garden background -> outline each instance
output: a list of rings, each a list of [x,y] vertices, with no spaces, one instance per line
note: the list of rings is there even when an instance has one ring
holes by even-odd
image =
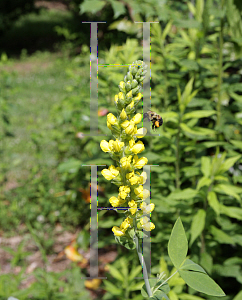
[[[89,87],[90,53],[90,25],[81,21],[107,21],[98,25],[98,56],[100,64],[129,64],[142,57],[142,25],[133,21],[159,21],[159,24],[151,24],[151,108],[163,117],[165,123],[158,131],[160,137],[143,137],[146,148],[144,154],[151,164],[160,165],[152,169],[151,182],[151,200],[156,206],[151,219],[156,226],[151,235],[152,249],[151,256],[153,276],[164,271],[169,276],[173,271],[167,252],[168,239],[176,219],[180,215],[189,241],[189,254],[191,259],[201,265],[226,293],[226,300],[242,300],[242,266],[242,210],[241,203],[242,186],[242,4],[240,0],[195,0],[191,1],[147,0],[114,1],[72,0],[61,1],[1,0],[0,7],[0,235],[0,299],[4,300],[11,296],[21,299],[51,300],[60,299],[143,299],[139,292],[144,281],[133,278],[143,276],[136,252],[125,249],[115,243],[111,228],[121,223],[121,217],[114,211],[102,211],[98,212],[99,256],[99,271],[107,280],[84,281],[80,278],[88,275],[89,258],[90,186],[90,168],[80,166],[84,164],[100,164],[111,165],[112,161],[100,148],[99,144],[104,137],[83,137],[90,129],[89,107],[90,93]],[[99,68],[98,79],[99,106],[98,119],[100,133],[110,135],[106,122],[107,112],[115,113],[114,97],[118,92],[118,86],[128,68]],[[171,289],[168,296],[172,300],[195,300],[216,298],[196,292],[185,285],[177,273],[169,282]],[[110,206],[107,200],[118,192],[102,177],[99,169],[98,184],[99,188],[98,205],[104,207]],[[137,111],[142,112],[142,104]]]

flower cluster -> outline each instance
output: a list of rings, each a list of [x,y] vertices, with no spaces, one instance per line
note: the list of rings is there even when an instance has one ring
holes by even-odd
[[[111,139],[110,141],[102,140],[100,146],[103,151],[109,153],[112,158],[116,161],[116,168],[113,164],[107,169],[103,169],[101,173],[106,179],[119,186],[119,192],[117,196],[113,196],[108,200],[113,207],[127,207],[125,213],[126,217],[119,227],[115,226],[112,229],[115,236],[125,236],[132,228],[139,229],[143,229],[149,231],[155,228],[154,224],[150,222],[148,218],[142,215],[149,214],[153,211],[154,207],[152,203],[148,205],[144,201],[149,195],[149,191],[143,188],[143,184],[146,182],[147,174],[140,171],[149,160],[145,157],[138,158],[138,154],[142,152],[145,148],[143,142],[137,139],[143,138],[147,131],[145,128],[137,128],[137,126],[142,120],[142,115],[139,113],[135,114],[136,107],[142,97],[141,91],[142,83],[146,71],[142,61],[137,61],[130,66],[128,72],[123,81],[120,82],[119,87],[120,92],[115,97],[115,102],[118,113],[116,118],[111,112],[107,116],[107,127],[111,130],[114,140]]]

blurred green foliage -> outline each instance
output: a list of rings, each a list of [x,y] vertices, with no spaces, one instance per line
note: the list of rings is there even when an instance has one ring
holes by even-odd
[[[242,281],[242,232],[241,228],[242,212],[241,202],[242,164],[242,92],[241,67],[242,31],[241,3],[237,0],[220,1],[216,0],[176,1],[91,1],[75,2],[72,7],[75,12],[79,11],[85,20],[93,20],[95,14],[103,22],[108,16],[108,22],[99,26],[100,39],[104,43],[99,48],[99,64],[128,64],[142,57],[142,25],[132,22],[158,20],[160,24],[151,24],[151,63],[152,109],[163,117],[164,123],[159,131],[160,137],[144,137],[146,149],[143,155],[149,159],[149,164],[160,164],[152,169],[151,182],[151,200],[156,206],[151,220],[157,226],[152,235],[152,276],[163,271],[169,276],[174,271],[167,255],[167,245],[172,227],[177,217],[181,216],[189,242],[189,253],[192,260],[200,264],[223,289],[229,299],[239,300]],[[67,25],[57,24],[56,31],[67,39],[66,48],[69,52],[82,41],[81,54],[66,60],[57,60],[56,64],[44,74],[37,73],[33,79],[7,71],[1,72],[0,116],[1,154],[7,161],[1,160],[0,182],[4,185],[14,170],[22,175],[19,187],[1,193],[0,225],[6,231],[28,221],[36,240],[46,253],[51,253],[52,244],[40,232],[47,231],[51,241],[51,229],[58,221],[66,228],[80,226],[88,230],[90,213],[88,201],[83,192],[89,190],[90,178],[90,169],[81,164],[104,164],[109,165],[113,162],[99,149],[100,140],[112,138],[106,126],[106,116],[98,116],[98,123],[101,137],[85,137],[89,132],[90,117],[89,104],[90,95],[89,88],[89,42],[85,35]],[[99,66],[99,108],[115,113],[114,96],[118,91],[118,84],[126,72],[126,67],[103,67]],[[121,266],[133,261],[138,266],[136,254],[118,248],[120,257],[125,254],[125,262],[116,261],[110,269],[110,273],[114,279],[109,278],[103,286],[108,291],[102,299],[123,299],[129,292],[118,271],[133,274],[132,268],[126,269]],[[121,222],[116,212],[99,211],[99,248],[114,244],[111,227]],[[169,296],[171,300],[183,299],[197,300],[205,297],[187,287],[181,278],[174,276],[170,283],[171,289]],[[101,190],[98,206],[109,207],[108,198],[118,193],[113,186],[101,176],[99,167],[98,185]],[[19,101],[28,98],[22,89],[31,91],[33,96],[45,100],[46,105],[34,107],[36,111],[28,111],[29,103]],[[58,299],[58,285],[53,278],[53,285],[45,291],[53,291],[53,299]],[[21,108],[32,115],[32,121],[15,113]],[[22,263],[25,253],[21,256],[18,251],[12,264]],[[21,145],[10,147],[20,133]],[[27,156],[28,165],[23,173],[21,162]],[[138,294],[134,288],[130,293],[133,299],[140,299]],[[1,295],[4,299],[17,289],[13,283],[11,292]],[[29,132],[26,140],[24,130],[19,130],[29,126]],[[1,64],[7,64],[7,57],[2,55]],[[40,120],[35,123],[37,112],[42,112]],[[81,248],[84,240],[79,237],[79,244]],[[66,283],[66,293],[72,292]],[[0,276],[0,282],[5,282],[5,277]],[[89,29],[88,25],[81,24],[82,28]],[[80,276],[76,270],[74,276]],[[51,112],[45,117],[46,111]]]

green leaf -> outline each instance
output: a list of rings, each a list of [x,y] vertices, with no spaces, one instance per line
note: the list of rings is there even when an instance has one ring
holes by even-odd
[[[109,265],[108,266],[109,270],[111,275],[118,280],[122,282],[124,281],[124,279],[122,275],[119,271],[119,270],[114,267],[115,266]]]
[[[220,205],[221,214],[224,214],[232,218],[235,218],[239,220],[242,220],[242,208],[237,207],[225,206],[221,204]]]
[[[114,19],[117,19],[120,15],[125,14],[126,11],[125,8],[124,4],[118,1],[113,0],[109,1],[111,2],[112,7],[114,11]]]
[[[208,194],[208,203],[213,209],[216,213],[218,216],[220,213],[220,205],[218,200],[217,197],[216,193],[214,191],[210,191]]]
[[[169,199],[180,200],[186,199],[190,199],[196,196],[198,192],[197,190],[194,190],[190,188],[186,188],[188,189],[180,190],[176,190],[170,194],[167,198]]]
[[[241,158],[241,155],[237,155],[237,156],[232,157],[228,159],[220,166],[219,170],[220,174],[222,171],[223,173],[227,171],[234,165],[237,160]]]
[[[232,140],[229,141],[237,148],[241,149],[242,151],[242,141]]]
[[[186,260],[182,266],[181,266],[179,270],[181,270],[194,271],[206,274],[205,270],[199,265],[195,263],[191,260],[190,259],[186,259]]]
[[[241,199],[240,196],[234,191],[234,187],[231,185],[219,184],[215,186],[214,187],[214,191],[218,192],[216,193],[221,193],[221,191],[225,193],[227,195],[232,196],[238,200],[240,203]]]
[[[172,230],[168,245],[168,254],[172,262],[177,269],[179,269],[180,265],[182,264],[186,257],[188,249],[188,244],[184,229],[181,220],[179,216]]]
[[[164,41],[167,35],[170,31],[172,26],[172,21],[173,20],[169,21],[164,29],[163,33],[162,34],[162,38]]]
[[[241,291],[232,299],[235,300],[242,300],[242,291]]]
[[[79,160],[72,158],[67,161],[62,163],[58,166],[58,172],[63,173],[67,172],[70,173],[76,173],[81,167],[82,162]]]
[[[90,1],[85,1],[81,4],[80,5],[80,13],[82,14],[86,12],[91,12],[93,14],[97,13],[99,11],[104,7],[106,3],[105,1],[97,0],[88,0]]]
[[[141,293],[143,297],[147,298],[149,297],[147,292],[145,284],[143,284],[143,286],[141,290]],[[151,289],[156,285],[157,281],[157,279],[155,278],[151,278],[147,280],[149,280],[150,287]]]
[[[202,209],[200,209],[193,218],[191,226],[191,235],[190,246],[192,245],[196,238],[200,235],[204,228],[205,224],[206,212]]]
[[[183,115],[182,120],[184,120],[192,118],[201,118],[208,117],[214,114],[216,114],[216,111],[214,110],[197,110],[199,111],[194,111],[187,113]]]
[[[193,129],[192,129],[185,124],[186,123],[181,123],[180,126],[182,130],[183,130],[185,134],[186,132],[190,134],[199,136],[214,135],[215,133],[215,131],[213,130],[197,127],[196,127]]]
[[[204,253],[201,253],[201,258],[200,262],[203,267],[204,267],[209,274],[212,272],[213,264],[213,260],[211,255],[206,252],[202,252]]]
[[[113,295],[121,295],[122,291],[119,287],[117,287],[112,283],[110,281],[104,280],[105,288],[108,291]]]
[[[234,245],[234,242],[231,236],[227,234],[221,230],[212,225],[210,227],[210,231],[211,233],[218,242],[222,244],[230,244]]]
[[[132,268],[132,269],[129,275],[129,279],[130,283],[142,270],[142,267],[140,266],[139,266]]]
[[[126,236],[122,237],[115,236],[115,238],[116,242],[117,242],[129,250],[134,250],[136,247],[135,242],[129,238],[125,237]]]
[[[197,187],[196,189],[199,190],[204,186],[208,186],[210,185],[212,181],[211,179],[206,177],[202,177],[198,182]]]
[[[180,275],[184,280],[187,284],[187,285],[196,290],[203,293],[213,296],[225,296],[225,295],[222,289],[218,286],[216,282],[211,279],[208,275],[200,272],[178,270],[180,271],[178,271]]]
[[[201,159],[201,170],[203,174],[205,177],[209,177],[210,176],[211,168],[211,162],[209,157],[205,156],[204,155]]]

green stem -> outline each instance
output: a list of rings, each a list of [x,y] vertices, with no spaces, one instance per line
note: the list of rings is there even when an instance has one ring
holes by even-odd
[[[177,269],[176,272],[175,272],[163,282],[155,289],[153,293],[155,294],[155,292],[169,280],[179,271]]]
[[[179,161],[180,163],[179,155],[179,151],[180,135],[180,119],[179,121],[179,125],[178,132],[176,138],[176,161],[175,165],[176,171],[176,188],[179,189],[180,187],[180,170]]]
[[[221,17],[220,24],[219,43],[219,61],[218,80],[218,95],[217,108],[216,106],[217,112],[217,118],[216,127],[219,128],[221,120],[221,109],[222,95],[221,91],[222,83],[223,69],[222,71],[223,63],[223,42],[224,44],[223,37],[223,27],[224,23],[222,18]],[[222,9],[223,11],[224,4],[224,0],[222,0]]]
[[[134,238],[134,239],[136,246],[136,248],[139,259],[141,266],[143,266],[143,271],[144,279],[146,287],[147,292],[150,298],[152,296],[152,292],[150,286],[148,278],[148,275],[145,262],[143,259],[143,257],[139,244],[138,238],[135,233]]]

